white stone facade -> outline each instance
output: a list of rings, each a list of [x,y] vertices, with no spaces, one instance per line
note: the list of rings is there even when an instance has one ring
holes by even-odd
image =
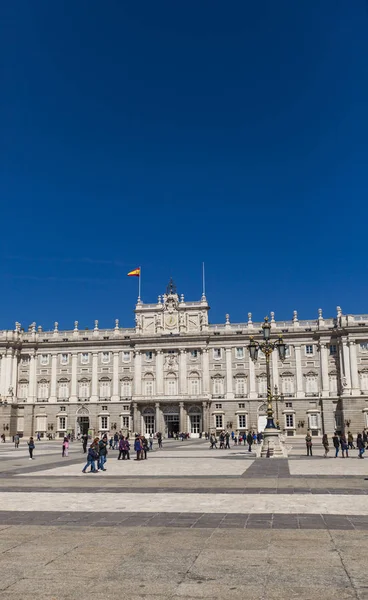
[[[261,339],[261,323],[253,323],[250,312],[246,323],[232,324],[227,314],[225,324],[213,325],[208,322],[209,306],[205,295],[198,302],[186,302],[183,295],[179,296],[171,282],[166,293],[153,304],[137,303],[135,311],[136,328],[122,329],[116,319],[114,330],[101,330],[96,320],[93,330],[79,330],[77,321],[72,331],[59,331],[57,322],[53,331],[44,331],[34,324],[25,332],[17,322],[14,331],[0,331],[0,378],[1,414],[0,429],[8,438],[16,433],[62,436],[67,432],[111,433],[115,431],[147,433],[161,431],[167,436],[176,431],[189,432],[194,438],[202,432],[228,429],[237,432],[262,429],[265,421],[266,378],[264,357],[253,363],[247,349],[250,334]],[[368,423],[368,315],[344,315],[338,306],[336,318],[324,319],[319,309],[317,319],[299,321],[296,311],[291,322],[278,322],[271,312],[271,334],[274,339],[281,333],[288,347],[286,360],[281,364],[275,351],[272,357],[272,379],[282,396],[274,408],[280,427],[289,436],[304,435],[309,428],[314,435],[341,430],[361,431]]]

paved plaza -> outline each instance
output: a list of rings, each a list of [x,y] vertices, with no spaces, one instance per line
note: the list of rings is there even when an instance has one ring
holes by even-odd
[[[324,458],[320,440],[314,440],[314,457],[306,458],[304,442],[293,440],[288,459],[259,459],[242,445],[228,450],[210,450],[205,440],[165,441],[163,449],[154,448],[145,461],[117,461],[118,451],[109,451],[106,472],[81,474],[85,459],[79,442],[72,443],[69,457],[61,458],[61,442],[36,443],[35,460],[29,460],[25,442],[16,451],[10,442],[0,445],[0,557],[1,563],[0,596],[8,600],[37,598],[50,600],[119,598],[194,599],[198,598],[267,599],[368,599],[368,583],[366,549],[368,538],[368,460],[358,460],[356,449],[348,459]]]

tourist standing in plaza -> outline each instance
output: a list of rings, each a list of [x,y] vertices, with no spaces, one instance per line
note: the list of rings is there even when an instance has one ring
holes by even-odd
[[[335,432],[332,438],[332,440],[335,450],[335,458],[337,458],[339,453],[340,445],[339,436],[338,438],[337,432]]]
[[[83,453],[86,453],[87,450],[88,436],[89,435],[85,434],[82,437],[82,441]]]
[[[145,436],[142,436],[141,440],[142,448],[142,455],[141,453],[142,459],[147,459],[148,443],[148,442]]]
[[[364,458],[363,455],[365,451],[365,445],[361,434],[360,432],[357,436],[357,446],[359,453],[358,457],[361,459]]]
[[[17,434],[14,436],[14,440],[15,448],[18,448],[19,446],[20,437],[19,434]]]
[[[230,449],[230,436],[229,432],[226,432],[225,437],[225,449]]]
[[[68,456],[69,442],[68,438],[66,437],[65,436],[63,441],[62,448],[62,457],[66,457]]]
[[[310,434],[310,432],[308,432],[305,438],[307,451],[307,456],[312,456],[312,438]]]
[[[149,436],[149,450],[152,451],[153,449],[153,442],[154,440],[152,432]]]
[[[253,436],[251,432],[249,431],[247,435],[246,439],[248,446],[248,452],[251,452],[252,448],[253,440]]]
[[[134,446],[134,450],[136,453],[136,459],[134,460],[141,460],[142,444],[139,436],[138,435],[135,439]]]
[[[31,436],[29,439],[28,444],[30,459],[31,460],[33,460],[33,452],[35,448],[34,438]]]
[[[342,458],[345,458],[345,451],[347,459],[349,457],[348,452],[348,443],[345,434],[342,433],[340,437],[340,442],[342,454]]]
[[[86,473],[86,471],[89,466],[91,467],[89,472],[97,473],[98,472],[95,465],[95,461],[96,461],[98,457],[97,453],[95,449],[95,445],[96,444],[92,443],[88,451],[87,458],[87,462],[85,466],[82,470],[83,473]]]
[[[162,442],[162,435],[159,431],[157,434],[158,447],[161,448],[163,447]]]
[[[327,455],[329,451],[329,446],[328,437],[326,433],[324,435],[323,433],[322,444],[323,446],[325,451],[324,456],[325,457],[327,458]]]
[[[347,437],[348,444],[348,448],[351,449],[355,449],[354,443],[354,439],[352,434],[349,430],[348,433],[348,439]]]
[[[107,460],[107,446],[108,442],[107,435],[105,434],[98,444],[99,450],[99,458],[98,469],[104,471],[106,471],[105,465]]]

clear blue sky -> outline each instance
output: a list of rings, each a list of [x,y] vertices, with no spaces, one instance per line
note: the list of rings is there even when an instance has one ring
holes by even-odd
[[[142,295],[145,302],[154,302],[172,276],[188,301],[201,298],[201,262],[205,261],[212,322],[223,322],[227,311],[233,321],[245,321],[250,310],[255,321],[274,309],[277,319],[289,319],[296,308],[300,318],[316,318],[319,306],[331,317],[339,303],[344,312],[368,313],[367,217],[368,137],[368,5],[366,0],[193,1],[181,2],[144,0],[140,2],[83,0],[60,2],[19,0],[3,3],[0,37],[1,73],[1,134],[0,189],[1,202],[0,269],[1,293],[0,328],[10,328],[17,319],[25,326],[34,321],[48,329],[56,319],[62,328],[70,328],[77,319],[83,328],[99,318],[101,327],[113,326],[115,317],[125,326],[132,326],[138,280],[126,277],[126,272],[142,264]]]

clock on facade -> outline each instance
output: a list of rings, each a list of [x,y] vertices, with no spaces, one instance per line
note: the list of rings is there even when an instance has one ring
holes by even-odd
[[[177,324],[177,316],[172,314],[168,314],[165,319],[165,321],[166,327],[170,328],[174,328]]]

